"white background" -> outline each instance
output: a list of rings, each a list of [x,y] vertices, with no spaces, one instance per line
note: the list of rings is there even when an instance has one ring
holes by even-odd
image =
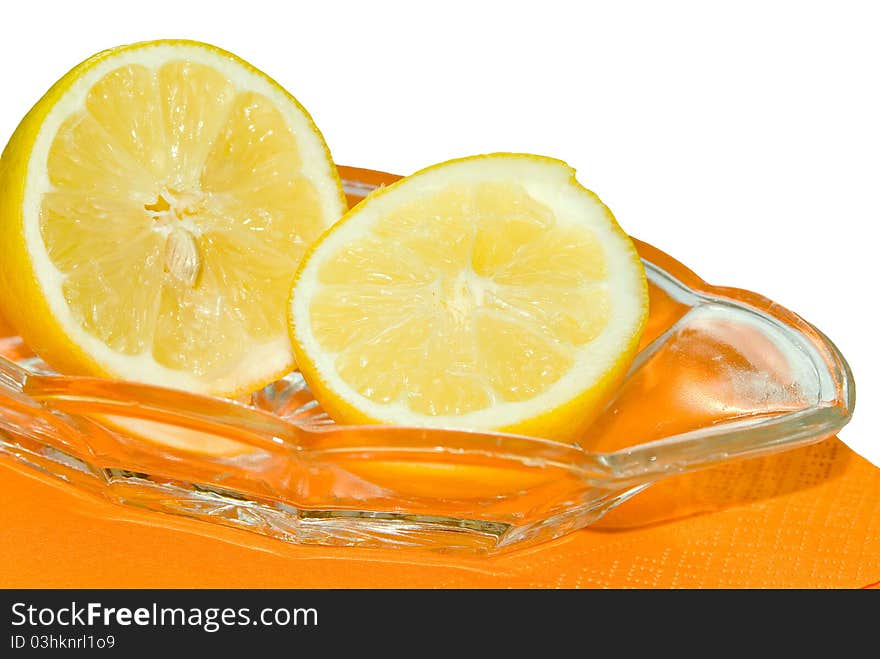
[[[854,420],[839,435],[853,448],[880,466],[880,375],[877,278],[880,163],[880,19],[869,2],[611,2],[374,2],[167,2],[28,2],[4,5],[0,46],[0,142],[4,142],[33,103],[63,72],[100,49],[134,41],[175,37],[209,41],[234,52],[277,79],[301,101],[317,121],[337,162],[405,174],[450,157],[496,151],[527,151],[559,157],[577,168],[579,181],[599,194],[628,232],[672,254],[710,282],[754,290],[801,314],[835,340],[855,371],[859,400]]]

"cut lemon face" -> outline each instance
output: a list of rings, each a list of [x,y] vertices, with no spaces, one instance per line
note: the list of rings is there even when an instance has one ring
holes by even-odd
[[[573,170],[562,162],[534,155],[499,154],[462,159],[433,166],[370,195],[320,238],[304,258],[293,287],[290,310],[291,334],[297,363],[319,402],[337,421],[495,430],[573,441],[596,416],[625,373],[633,357],[647,317],[647,287],[644,269],[631,241],[598,198],[575,181]]]
[[[4,246],[0,275],[0,309],[32,348],[59,371],[122,378],[207,393],[233,395],[257,388],[294,367],[285,320],[286,301],[293,275],[306,248],[346,210],[341,183],[323,138],[302,106],[275,82],[235,56],[209,45],[184,41],[161,41],[131,45],[100,53],[72,70],[47,93],[23,120],[4,151],[0,173],[0,242]]]

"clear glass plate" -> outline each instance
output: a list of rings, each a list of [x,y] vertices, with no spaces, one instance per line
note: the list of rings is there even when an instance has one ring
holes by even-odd
[[[54,374],[14,336],[0,339],[0,452],[117,502],[248,530],[296,543],[356,546],[418,546],[440,550],[490,553],[547,540],[588,525],[618,504],[662,478],[727,462],[791,449],[835,435],[852,417],[855,385],[845,359],[823,334],[793,313],[752,292],[709,286],[672,257],[636,240],[650,280],[650,318],[637,359],[613,401],[585,435],[565,443],[494,433],[381,426],[352,427],[334,424],[320,408],[296,372],[241,401],[212,398],[154,386]],[[350,203],[397,176],[341,166]]]

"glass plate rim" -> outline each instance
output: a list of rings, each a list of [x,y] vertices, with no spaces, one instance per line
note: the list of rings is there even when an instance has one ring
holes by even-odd
[[[650,244],[633,237],[650,277],[662,278],[681,291],[682,296],[707,303],[731,305],[751,312],[787,331],[799,334],[822,358],[838,394],[832,404],[817,405],[753,422],[729,422],[715,427],[697,429],[610,452],[591,452],[576,444],[530,436],[455,428],[429,428],[398,426],[339,425],[322,427],[281,418],[238,401],[179,391],[159,386],[65,375],[46,375],[29,371],[0,357],[0,386],[12,387],[37,400],[45,399],[54,388],[73,381],[86,387],[110,384],[125,389],[131,387],[173,401],[172,394],[181,400],[237,412],[226,419],[215,422],[219,429],[232,430],[238,425],[231,420],[242,414],[254,421],[260,419],[279,430],[285,425],[296,437],[298,432],[342,434],[355,441],[351,444],[335,446],[334,451],[378,450],[377,446],[357,442],[377,432],[387,434],[390,429],[404,435],[431,433],[439,436],[448,432],[471,437],[493,437],[501,443],[531,446],[565,458],[559,465],[574,469],[605,486],[629,486],[655,480],[659,477],[700,468],[723,459],[755,456],[803,445],[835,434],[851,420],[855,404],[855,385],[851,369],[835,344],[818,329],[795,313],[757,293],[739,288],[711,285],[675,258]],[[376,170],[338,165],[346,193],[362,196],[401,177]],[[308,450],[299,437],[287,446],[293,450]],[[180,416],[182,421],[193,407],[180,404]],[[405,452],[408,447],[397,445],[388,449]],[[424,447],[413,449],[423,454]]]

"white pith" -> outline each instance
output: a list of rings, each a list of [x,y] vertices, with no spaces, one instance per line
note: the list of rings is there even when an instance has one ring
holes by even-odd
[[[604,207],[588,192],[572,181],[574,171],[561,162],[516,156],[495,157],[465,160],[422,172],[409,178],[404,184],[367,199],[346,221],[326,236],[304,265],[296,282],[291,311],[297,342],[314,361],[316,369],[328,388],[347,403],[371,418],[394,424],[448,427],[498,428],[515,425],[563,405],[591,387],[615,366],[624,348],[630,344],[644,314],[644,279],[631,244],[613,224]],[[313,334],[309,306],[321,284],[317,278],[322,265],[343,246],[369,235],[375,222],[399,207],[453,185],[493,181],[518,183],[537,201],[553,210],[559,227],[574,225],[590,227],[605,250],[609,275],[605,281],[612,304],[611,317],[601,334],[578,350],[574,365],[567,373],[537,396],[524,401],[512,402],[497,399],[490,407],[462,414],[431,416],[415,412],[402,400],[387,404],[378,403],[359,393],[339,376],[334,365],[337,355],[322,348]],[[470,296],[477,300],[493,283],[465,270],[459,278]]]
[[[223,74],[240,92],[252,91],[267,97],[283,115],[296,138],[304,166],[300,174],[309,179],[318,194],[324,216],[330,224],[345,211],[325,147],[308,118],[280,88],[230,56],[196,44],[161,43],[127,49],[101,60],[80,74],[47,114],[38,132],[30,155],[24,192],[23,215],[25,244],[37,279],[52,314],[71,341],[110,373],[136,373],[140,381],[196,391],[236,391],[269,373],[282,371],[293,359],[287,332],[273,336],[253,337],[248,343],[248,354],[233,370],[221,376],[213,375],[208,379],[156,363],[149,349],[138,355],[128,355],[114,350],[82,328],[64,298],[62,287],[65,276],[50,259],[40,231],[40,209],[43,195],[52,190],[48,175],[48,155],[57,130],[68,116],[85,108],[87,94],[93,85],[112,70],[137,63],[153,70],[170,61],[183,60],[212,67]],[[180,225],[196,235],[199,228],[184,220]],[[166,234],[171,229],[158,224],[155,230]]]

